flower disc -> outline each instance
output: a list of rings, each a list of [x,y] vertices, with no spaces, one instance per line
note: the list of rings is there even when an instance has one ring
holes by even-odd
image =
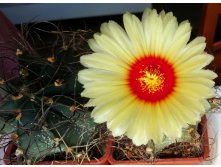
[[[143,101],[152,103],[160,101],[164,99],[170,95],[173,91],[175,86],[175,72],[173,68],[172,64],[171,64],[165,60],[159,57],[149,56],[144,56],[137,60],[131,65],[128,76],[128,84],[130,88],[132,93],[140,100],[144,100]]]

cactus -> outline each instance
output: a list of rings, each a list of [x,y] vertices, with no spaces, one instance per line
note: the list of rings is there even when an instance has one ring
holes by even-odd
[[[195,125],[189,125],[189,127],[185,128],[183,128],[182,133],[182,134],[181,138],[176,139],[176,141],[170,139],[165,136],[164,140],[159,144],[155,144],[153,148],[154,148],[154,151],[156,154],[161,152],[164,149],[170,145],[174,143],[181,142],[186,142],[192,145],[195,144],[196,140],[198,140],[200,138],[200,134],[197,131],[197,126]],[[199,143],[201,142],[199,141],[198,141]],[[194,137],[193,135],[194,133]]]
[[[16,155],[24,160],[26,164],[37,162],[48,156],[53,156],[58,153],[63,152],[67,152],[68,149],[77,146],[82,148],[93,140],[95,136],[99,131],[100,125],[95,124],[93,120],[90,116],[90,111],[82,105],[86,99],[80,97],[80,93],[82,90],[82,85],[77,82],[76,76],[81,66],[78,62],[78,58],[76,49],[80,48],[78,43],[69,43],[65,46],[64,41],[61,43],[59,42],[48,50],[51,52],[37,51],[31,51],[18,44],[15,55],[18,59],[19,64],[15,70],[19,70],[19,77],[9,78],[11,79],[1,78],[1,85],[0,83],[1,92],[4,91],[4,97],[0,107],[0,134],[7,135],[11,135],[12,140],[17,146]],[[67,35],[69,39],[68,41],[72,41],[73,36],[70,33]],[[83,51],[87,51],[86,47]]]

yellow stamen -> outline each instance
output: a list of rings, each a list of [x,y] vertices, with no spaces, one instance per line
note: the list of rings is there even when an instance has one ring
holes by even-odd
[[[163,73],[160,70],[160,66],[157,67],[159,68],[154,68],[151,66],[149,67],[148,67],[141,71],[142,75],[143,74],[139,79],[142,89],[142,91],[148,91],[148,92],[153,94],[154,93],[163,89],[164,83],[165,78]]]

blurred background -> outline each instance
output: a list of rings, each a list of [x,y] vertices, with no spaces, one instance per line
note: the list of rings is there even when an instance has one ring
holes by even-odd
[[[120,3],[116,4],[112,3],[99,4],[95,3],[91,4],[83,4],[79,3],[75,4],[42,4],[22,3],[18,4],[14,3],[5,3],[0,5],[0,10],[5,13],[6,16],[10,19],[12,23],[18,25],[24,23],[36,22],[43,21],[69,21],[75,19],[84,18],[88,18],[88,20],[93,20],[99,22],[103,17],[105,21],[110,18],[118,18],[121,20],[122,16],[120,15],[126,11],[129,11],[133,13],[141,13],[145,8],[150,7],[156,8],[159,11],[163,9],[168,12],[168,11],[172,11],[179,21],[189,19],[194,29],[198,28],[202,13],[202,9],[204,4],[200,3],[182,4],[176,4],[170,3],[164,4],[156,3],[158,4],[144,3]]]

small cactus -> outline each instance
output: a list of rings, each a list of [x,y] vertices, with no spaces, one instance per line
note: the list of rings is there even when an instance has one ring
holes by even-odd
[[[24,159],[26,164],[31,164],[43,159],[47,156],[53,156],[58,153],[63,152],[65,153],[68,148],[72,150],[75,146],[82,147],[82,148],[93,140],[93,138],[97,133],[100,126],[94,123],[89,110],[82,106],[86,99],[80,97],[80,93],[82,90],[82,86],[76,79],[78,71],[82,67],[78,62],[79,57],[77,51],[79,42],[77,43],[68,42],[68,46],[58,42],[57,45],[51,47],[46,53],[42,50],[34,52],[27,49],[23,46],[18,45],[14,56],[17,58],[19,63],[15,70],[19,70],[19,77],[9,78],[11,79],[0,78],[0,83],[1,95],[5,97],[1,100],[0,113],[0,134],[5,135],[10,135],[13,142],[18,146],[15,154]],[[67,34],[69,41],[73,41],[71,34]],[[87,51],[87,45],[84,45],[85,49],[84,51]]]

